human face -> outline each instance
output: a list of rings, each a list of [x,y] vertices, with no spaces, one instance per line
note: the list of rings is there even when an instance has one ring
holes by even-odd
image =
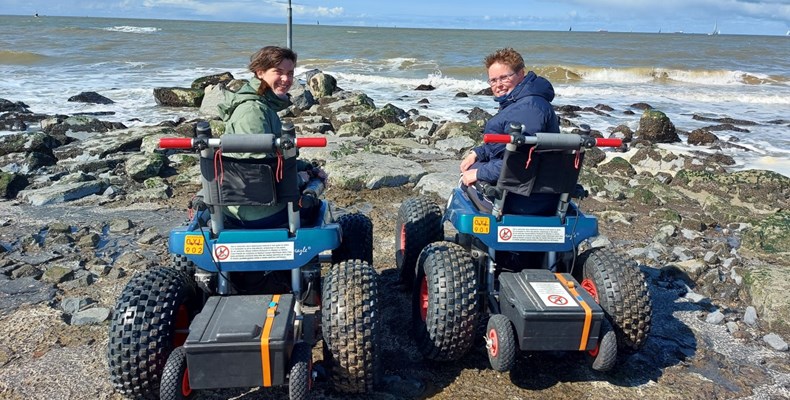
[[[513,71],[510,66],[495,61],[488,69],[488,76],[490,85],[494,96],[499,97],[503,96],[511,92],[515,86],[519,84],[524,78],[524,73],[523,69],[519,71]]]
[[[259,71],[255,74],[259,79],[267,83],[268,85],[279,98],[286,98],[289,90],[293,82],[295,65],[293,61],[288,59],[285,59],[275,67]]]

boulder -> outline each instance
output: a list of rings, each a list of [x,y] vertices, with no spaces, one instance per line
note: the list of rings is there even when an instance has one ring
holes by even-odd
[[[114,104],[114,101],[110,99],[95,92],[90,91],[88,92],[82,92],[79,94],[68,98],[68,102],[76,102],[96,104]]]
[[[680,141],[674,125],[668,117],[663,112],[655,110],[649,109],[642,114],[636,134],[641,139],[646,140],[652,143],[672,143]]]
[[[153,94],[157,105],[175,107],[200,107],[200,105],[204,96],[204,89],[198,89],[175,87],[158,87],[153,89]]]
[[[193,89],[204,89],[210,86],[215,86],[221,83],[227,83],[235,79],[230,72],[223,72],[223,73],[205,76],[196,79],[192,82],[191,87]]]
[[[376,189],[384,187],[396,187],[411,183],[415,183],[425,174],[425,170],[419,163],[392,156],[362,152],[353,154],[344,155],[339,158],[327,160],[325,170],[329,175],[329,184],[345,189],[353,190],[368,189]]]
[[[337,80],[331,75],[320,72],[310,77],[308,83],[308,87],[314,98],[319,99],[323,97],[330,96],[337,90]]]
[[[786,320],[790,312],[790,297],[786,296],[790,289],[790,267],[778,265],[763,265],[752,269],[744,271],[744,284],[748,293],[757,312],[760,316],[761,322],[766,324],[768,329],[790,335],[790,321]]]

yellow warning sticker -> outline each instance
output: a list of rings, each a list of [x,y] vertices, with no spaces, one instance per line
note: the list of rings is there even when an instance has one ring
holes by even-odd
[[[204,248],[204,237],[197,235],[186,235],[184,243],[184,253],[189,254],[198,255],[203,254]]]
[[[488,234],[490,231],[490,221],[488,217],[483,217],[477,216],[473,218],[473,233]]]

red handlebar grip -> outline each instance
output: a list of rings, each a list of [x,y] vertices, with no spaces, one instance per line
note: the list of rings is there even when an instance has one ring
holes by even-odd
[[[300,138],[295,139],[297,147],[326,147],[327,143],[327,139],[324,137],[304,137]]]
[[[511,135],[503,134],[485,134],[484,137],[484,142],[487,143],[500,143],[507,144],[511,143],[512,139]]]
[[[178,137],[180,138],[174,138],[160,138],[159,147],[163,149],[190,149],[193,147],[192,138]]]
[[[622,139],[616,138],[596,138],[596,146],[599,147],[618,147],[622,146]]]

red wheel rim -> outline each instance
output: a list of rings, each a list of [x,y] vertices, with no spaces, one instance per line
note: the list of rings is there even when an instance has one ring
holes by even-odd
[[[175,322],[174,326],[175,332],[173,337],[173,341],[174,347],[177,347],[183,345],[187,338],[190,323],[189,318],[189,313],[185,304],[180,305],[176,314]]]
[[[405,225],[402,225],[400,231],[400,238],[399,249],[401,253],[405,252],[406,244],[406,232]]]
[[[192,390],[189,383],[189,374],[188,369],[185,369],[184,372],[182,379],[181,390],[183,396],[186,397],[190,396],[192,392]]]
[[[428,306],[429,298],[427,282],[427,278],[423,277],[421,281],[420,290],[420,310],[422,321],[426,321],[427,317]]]
[[[596,303],[600,303],[596,285],[591,279],[585,278],[581,283],[581,285],[593,298]],[[588,354],[593,357],[595,357],[599,354],[600,340],[603,338],[599,338],[599,342],[596,345],[594,349],[588,351]]]
[[[498,337],[495,329],[490,329],[488,333],[488,338],[490,341],[490,345],[488,351],[489,351],[489,355],[493,357],[497,357],[498,353]]]
[[[581,286],[592,296],[596,303],[600,303],[597,288],[595,284],[591,279],[587,278],[586,278],[581,282]]]

